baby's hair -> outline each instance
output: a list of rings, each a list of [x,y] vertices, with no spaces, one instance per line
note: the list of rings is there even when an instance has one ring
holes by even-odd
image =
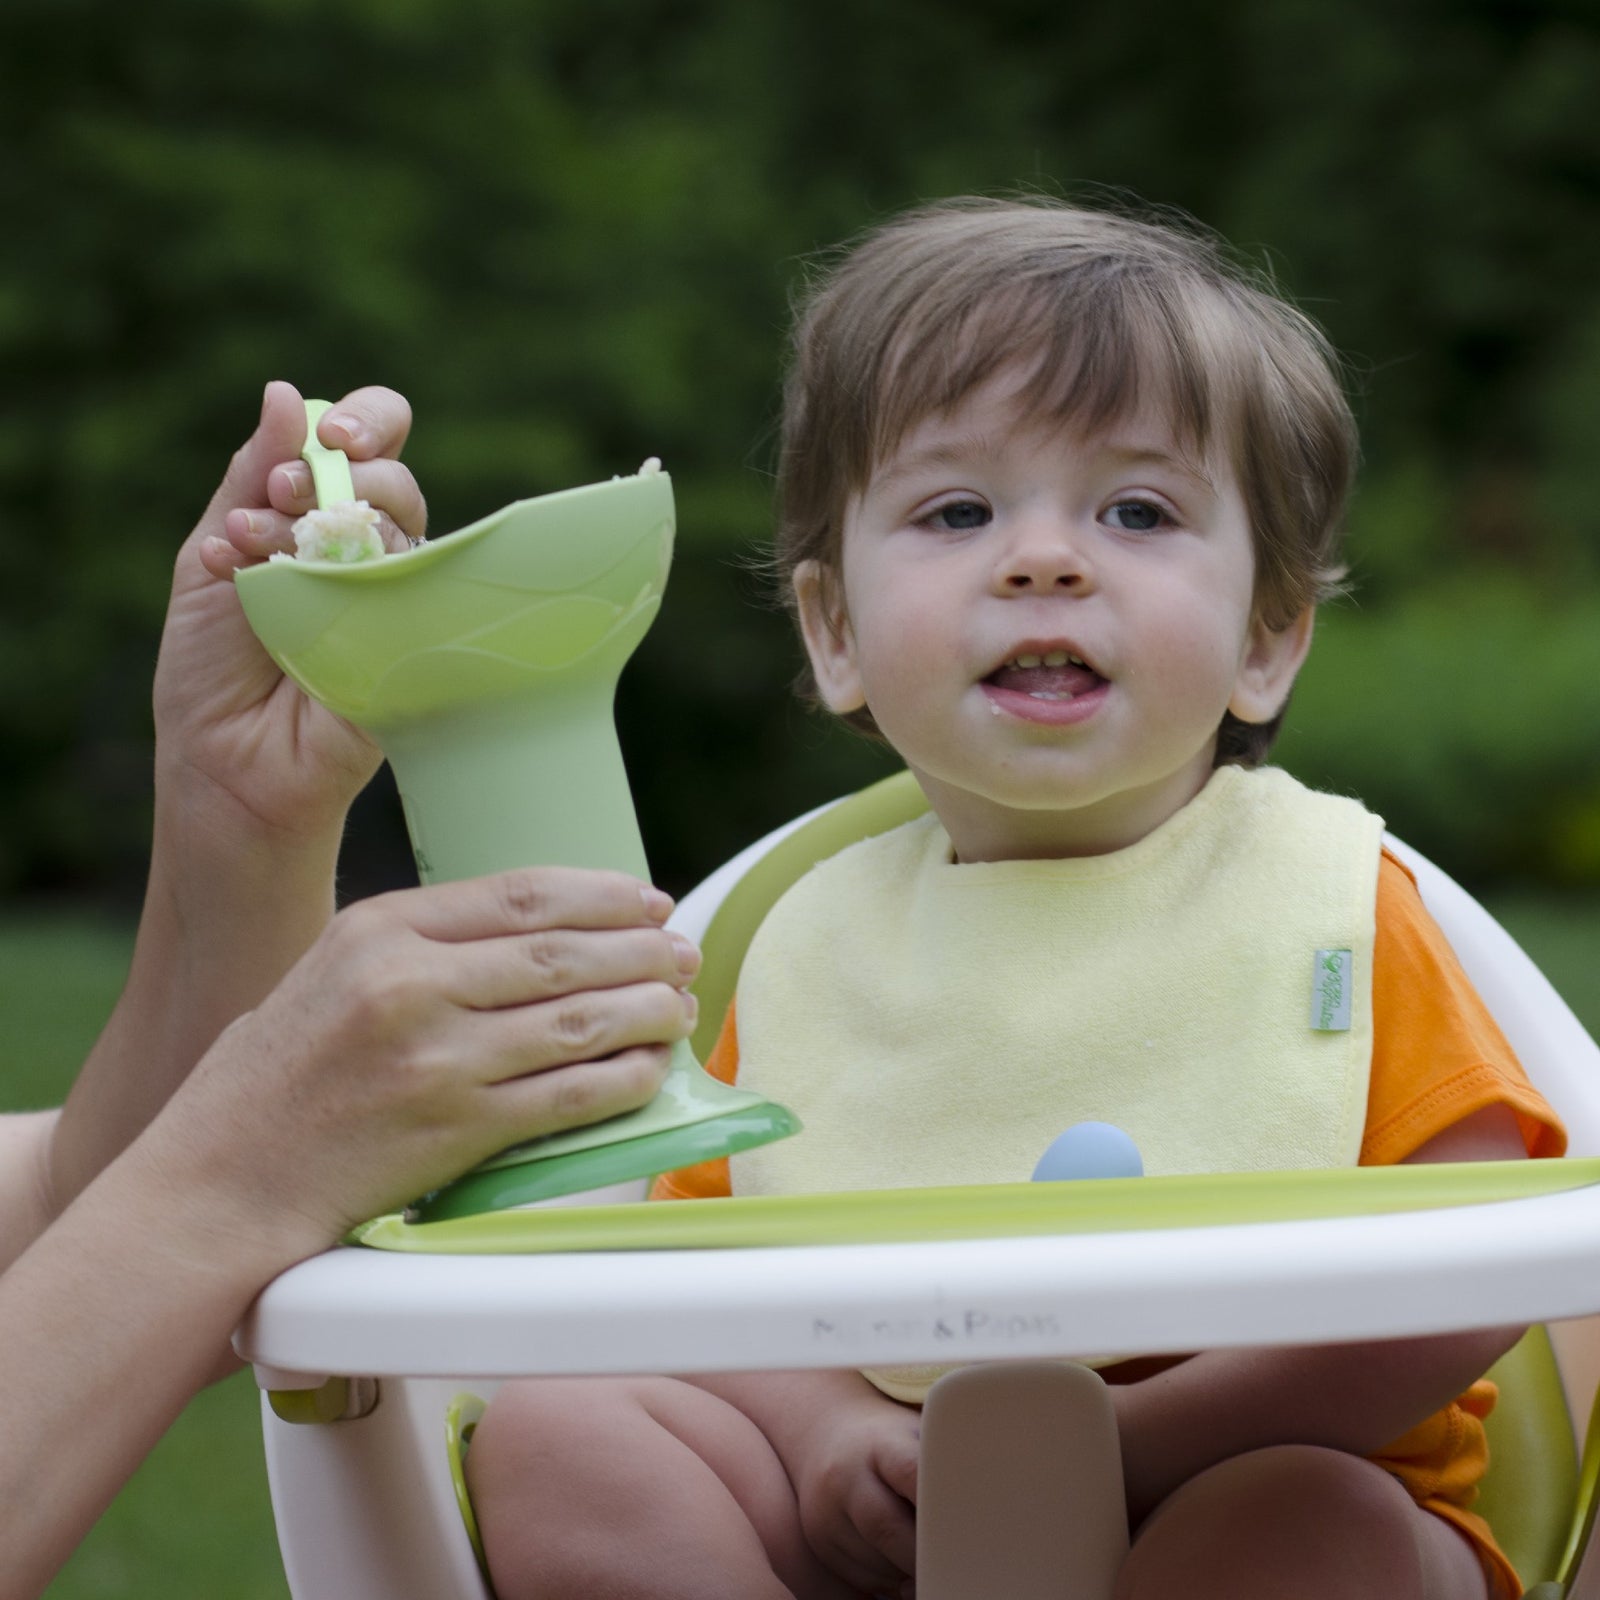
[[[797,306],[782,420],[774,568],[788,596],[797,564],[817,560],[825,583],[838,581],[845,508],[914,427],[955,407],[1004,370],[1023,374],[1018,407],[1030,419],[1091,432],[1112,425],[1147,405],[1158,409],[1197,461],[1219,448],[1234,467],[1255,546],[1255,613],[1274,630],[1340,590],[1342,519],[1356,459],[1356,433],[1328,340],[1263,277],[1230,262],[1218,242],[1191,224],[1092,210],[1055,201],[964,198],[915,209],[864,235],[813,282]],[[1253,765],[1264,759],[1282,721],[1247,725],[1228,714],[1220,731],[1217,761]],[[869,711],[846,719],[875,734]],[[799,687],[813,697],[816,688],[807,673]]]

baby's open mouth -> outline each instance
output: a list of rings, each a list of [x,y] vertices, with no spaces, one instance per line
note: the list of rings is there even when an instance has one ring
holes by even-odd
[[[1036,699],[1052,701],[1071,700],[1106,681],[1080,657],[1062,649],[1042,655],[1022,654],[1004,663],[983,681],[998,688],[1026,694]]]

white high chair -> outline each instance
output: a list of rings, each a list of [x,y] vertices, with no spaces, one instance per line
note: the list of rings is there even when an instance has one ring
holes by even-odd
[[[470,1424],[474,1406],[503,1376],[967,1362],[1400,1337],[1513,1322],[1542,1323],[1497,1368],[1504,1400],[1490,1421],[1493,1464],[1480,1501],[1519,1570],[1540,1600],[1600,1598],[1600,1558],[1583,1559],[1599,1452],[1590,1449],[1580,1485],[1571,1420],[1588,1418],[1600,1376],[1600,1165],[1580,1159],[1560,1172],[1579,1186],[1518,1198],[1351,1216],[1259,1199],[1259,1218],[1150,1226],[1114,1218],[1109,1229],[1037,1236],[508,1255],[412,1254],[344,1247],[296,1267],[265,1290],[234,1341],[261,1381],[269,1476],[286,1572],[295,1600],[489,1600],[459,1504],[445,1431]],[[1532,1079],[1567,1123],[1571,1158],[1600,1157],[1600,1051],[1526,955],[1471,897],[1430,864],[1391,840]],[[732,990],[739,954],[772,899],[815,860],[922,809],[904,774],[781,828],[729,863],[680,904],[674,923],[703,944],[702,1029],[713,1036]],[[957,1576],[959,1556],[922,1545],[921,1600],[978,1600]],[[1408,1169],[1400,1175],[1468,1173],[1477,1169]],[[576,1201],[632,1199],[635,1193],[607,1192]]]

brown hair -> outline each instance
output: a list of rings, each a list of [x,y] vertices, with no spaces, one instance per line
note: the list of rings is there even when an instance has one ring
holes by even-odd
[[[1191,225],[1093,210],[1041,199],[1009,201],[968,198],[918,208],[865,235],[813,283],[797,308],[782,420],[774,567],[787,595],[798,563],[818,560],[827,579],[838,573],[845,508],[866,487],[873,471],[923,419],[949,411],[1002,369],[1024,372],[1018,404],[1038,420],[1089,430],[1112,424],[1147,403],[1162,407],[1181,444],[1202,459],[1216,446],[1228,452],[1253,530],[1256,614],[1272,628],[1284,628],[1306,608],[1340,591],[1340,528],[1356,457],[1355,429],[1327,339],[1264,280],[1229,262],[1218,243]],[[1257,726],[1226,716],[1219,737],[1217,763],[1262,761],[1278,731],[1280,716]],[[867,711],[848,718],[864,731],[877,732]],[[799,687],[815,695],[808,671]]]

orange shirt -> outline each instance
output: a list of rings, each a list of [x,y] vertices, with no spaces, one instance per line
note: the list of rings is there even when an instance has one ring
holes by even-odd
[[[1396,1165],[1447,1129],[1487,1106],[1504,1105],[1516,1114],[1529,1157],[1555,1157],[1565,1152],[1566,1134],[1558,1119],[1528,1078],[1424,905],[1409,870],[1385,851],[1379,866],[1372,980],[1373,1053],[1360,1165]],[[1496,1545],[1487,1524],[1468,1509],[1488,1460],[1482,1418],[1494,1404],[1494,1385],[1480,1381],[1451,1406],[1429,1418],[1375,1459],[1403,1482],[1420,1504],[1454,1524],[1472,1540],[1502,1595],[1521,1593],[1514,1571]],[[652,1199],[724,1198],[732,1191],[725,1157],[658,1177]],[[737,1080],[738,1061],[736,1008],[731,1005],[706,1070],[726,1083]]]

